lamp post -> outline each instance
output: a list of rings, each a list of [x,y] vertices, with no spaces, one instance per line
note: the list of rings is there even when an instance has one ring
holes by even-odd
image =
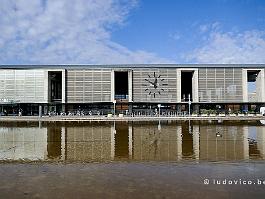
[[[188,94],[188,107],[189,116],[190,118],[190,113],[191,109],[190,111],[191,107],[191,103],[190,94]]]
[[[159,112],[158,110],[158,115],[160,118],[160,112],[161,104],[158,104]]]
[[[191,103],[190,94],[188,94],[188,110],[189,114],[188,112],[189,116],[190,118],[191,109]],[[190,119],[189,120],[189,131],[190,135],[192,132],[190,123]]]

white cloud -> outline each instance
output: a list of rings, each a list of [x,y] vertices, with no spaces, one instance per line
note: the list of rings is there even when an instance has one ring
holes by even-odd
[[[196,63],[257,63],[265,63],[265,31],[259,31],[255,30],[247,31],[241,33],[235,32],[223,32],[219,30],[214,30],[209,33],[206,40],[202,45],[186,55],[186,61]]]
[[[137,3],[136,0],[128,1],[124,0],[26,0],[1,0],[0,13],[0,64],[13,64],[17,63],[28,64],[106,64],[129,63],[157,63],[168,62],[168,60],[159,57],[152,53],[144,51],[132,51],[123,46],[116,43],[111,40],[111,27],[114,25],[123,25],[130,10],[134,8]]]

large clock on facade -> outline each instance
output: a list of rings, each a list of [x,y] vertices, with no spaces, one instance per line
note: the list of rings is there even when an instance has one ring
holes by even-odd
[[[165,83],[165,79],[160,76],[162,75],[158,75],[154,72],[152,75],[148,74],[148,76],[145,80],[146,83],[142,85],[146,87],[145,90],[148,94],[153,96],[155,99],[156,95],[161,95],[161,94],[164,90],[164,86],[166,86],[169,84]]]

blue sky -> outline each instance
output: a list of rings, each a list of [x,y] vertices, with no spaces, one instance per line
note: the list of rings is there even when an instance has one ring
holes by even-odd
[[[145,0],[138,3],[140,4],[128,18],[126,27],[121,29],[113,34],[114,40],[134,50],[141,49],[151,51],[156,53],[163,57],[171,59],[185,61],[181,59],[181,55],[201,46],[204,42],[203,38],[208,37],[209,31],[214,31],[215,28],[224,33],[232,31],[238,34],[250,30],[265,30],[265,1],[261,0],[257,1],[235,0],[226,1],[222,0],[200,0],[177,1],[178,0],[158,1]],[[215,23],[217,27],[209,27]],[[207,25],[209,29],[206,31]]]
[[[0,0],[0,64],[84,64],[163,63],[265,63],[265,0],[259,0],[155,0],[133,0],[129,1],[123,0],[77,0],[73,1],[67,0]]]

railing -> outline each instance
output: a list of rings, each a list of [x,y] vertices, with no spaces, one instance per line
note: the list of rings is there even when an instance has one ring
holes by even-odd
[[[57,98],[59,99],[56,98],[52,98],[51,101],[54,102],[61,102],[62,100],[62,98]]]
[[[122,100],[129,99],[129,95],[115,95],[115,99]]]
[[[176,111],[164,110],[159,113],[158,111],[142,110],[137,110],[130,112],[127,110],[120,112],[121,113],[126,117],[169,117],[167,118],[174,117],[188,117],[189,115],[187,111]],[[93,116],[102,117],[107,117],[110,112],[112,111],[108,111],[108,113],[104,112],[101,110],[76,110],[74,111],[60,112],[56,112],[54,111],[48,112],[47,116],[52,117],[56,116],[59,117],[63,117],[65,116],[67,118],[72,117],[76,118],[77,117],[95,117]],[[213,113],[212,114],[208,113],[201,114],[193,113],[189,116],[194,117],[245,117],[265,117],[265,115],[259,114],[261,113],[241,114],[243,113],[233,114],[221,113],[217,114]],[[5,114],[0,112],[0,116],[3,116],[7,114]]]

